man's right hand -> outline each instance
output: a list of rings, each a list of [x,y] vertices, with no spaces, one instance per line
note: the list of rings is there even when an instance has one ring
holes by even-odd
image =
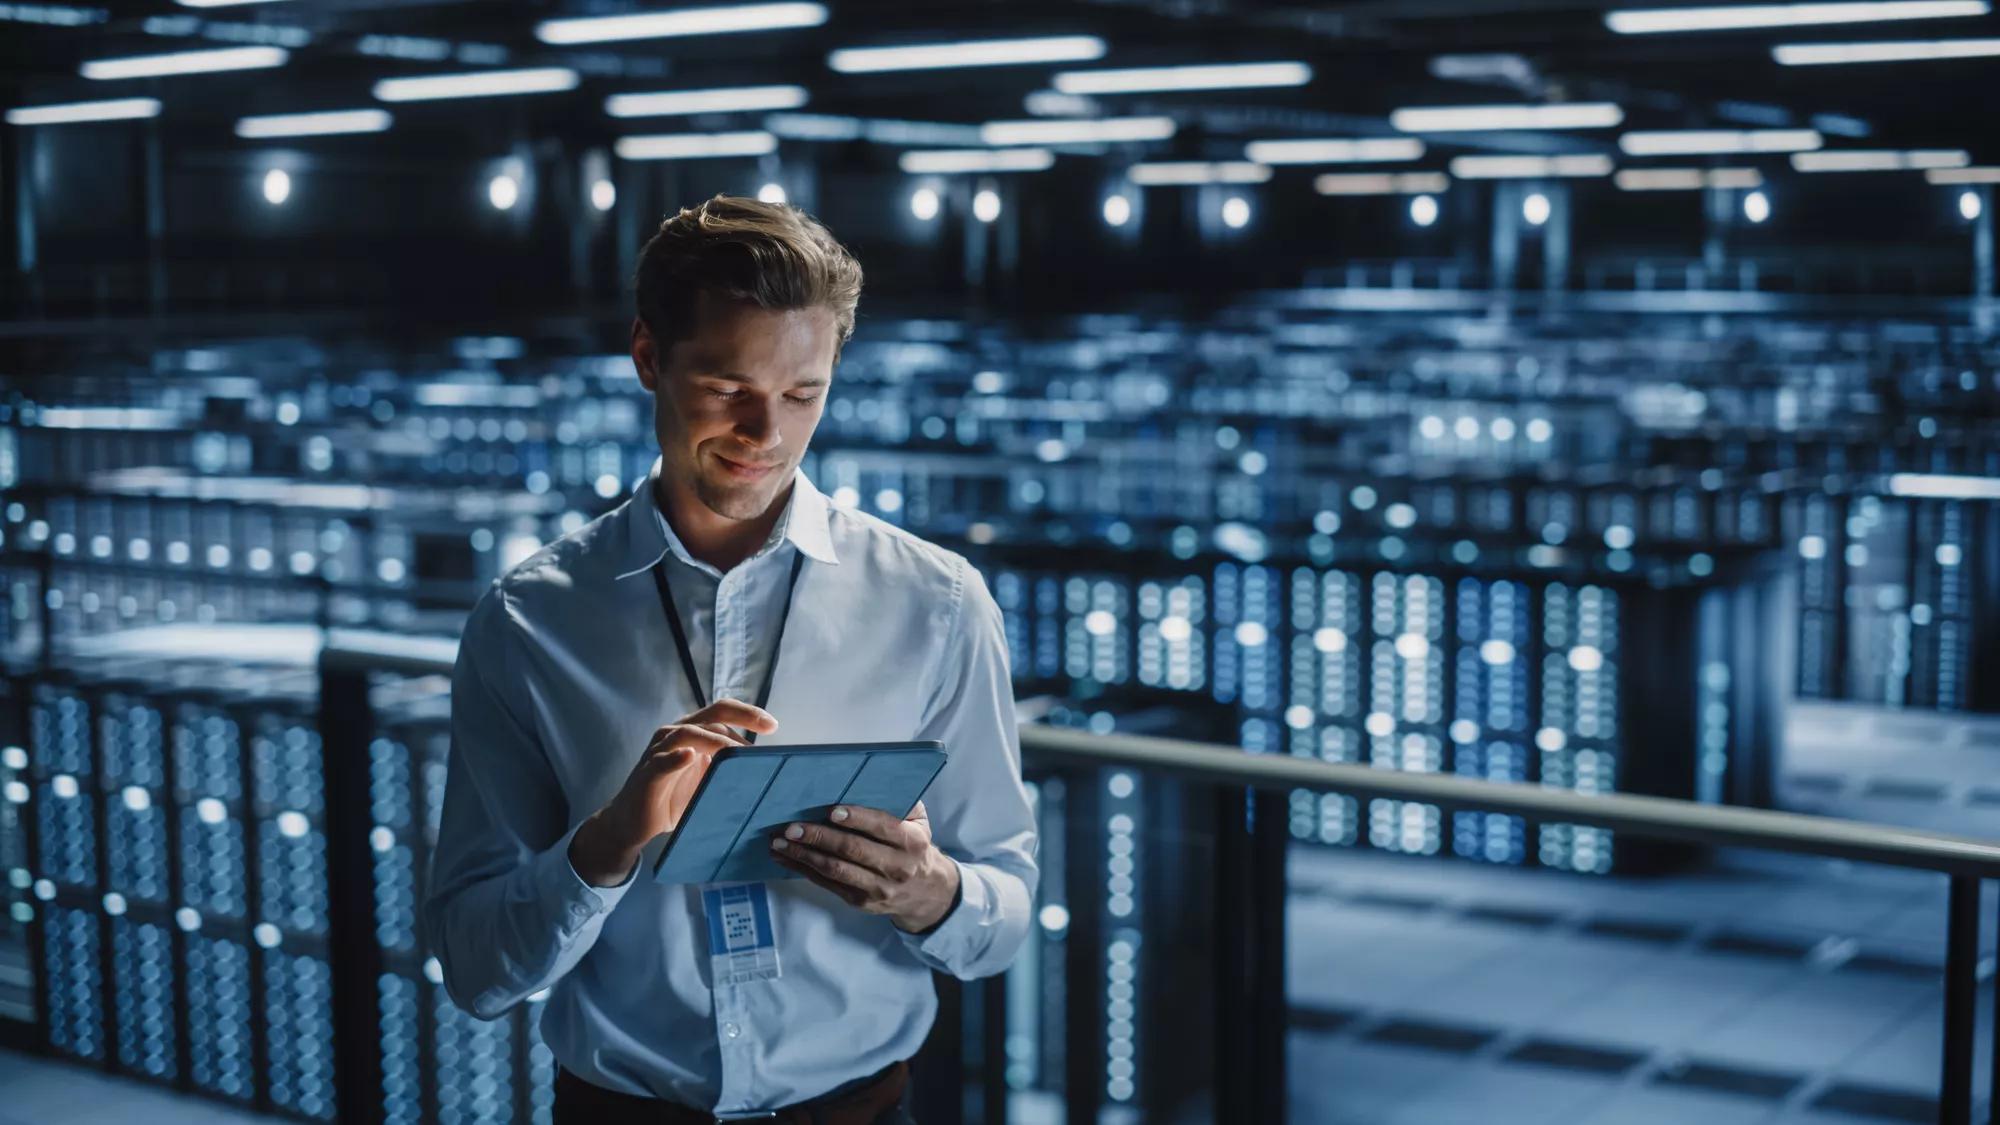
[[[577,874],[594,887],[616,886],[629,878],[643,848],[655,837],[673,830],[680,822],[716,752],[727,747],[748,745],[743,729],[769,735],[777,729],[777,719],[759,707],[725,697],[671,724],[658,728],[618,793],[580,826],[571,839],[568,857]]]

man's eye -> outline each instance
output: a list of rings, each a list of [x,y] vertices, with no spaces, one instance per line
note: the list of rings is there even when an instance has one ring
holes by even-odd
[[[725,390],[713,388],[704,388],[706,394],[717,399],[728,400],[736,398],[742,392],[734,390]]]
[[[808,396],[804,397],[792,396],[786,396],[788,401],[801,406],[808,406],[818,401],[817,396]]]

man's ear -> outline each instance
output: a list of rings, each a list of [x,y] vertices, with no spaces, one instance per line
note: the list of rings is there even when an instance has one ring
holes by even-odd
[[[631,328],[631,354],[639,381],[650,392],[655,392],[660,361],[663,357],[659,353],[656,340],[642,318],[635,316]]]

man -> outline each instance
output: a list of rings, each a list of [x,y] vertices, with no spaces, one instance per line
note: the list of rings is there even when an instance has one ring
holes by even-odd
[[[639,380],[653,396],[660,458],[644,485],[619,508],[545,548],[496,581],[467,620],[453,682],[452,742],[443,812],[423,916],[452,1000],[488,1019],[547,989],[541,1029],[558,1064],[557,1122],[701,1122],[763,1115],[827,1125],[902,1122],[907,1066],[935,1016],[932,968],[968,979],[1003,971],[1025,937],[1036,876],[1034,827],[1023,786],[1001,615],[979,574],[962,557],[864,514],[833,508],[799,469],[859,302],[861,268],[821,224],[792,207],[721,195],[668,219],[641,253],[631,348]],[[769,743],[941,740],[949,761],[907,820],[866,808],[834,808],[824,823],[792,825],[768,845],[795,879],[752,885],[777,960],[776,978],[740,980],[712,961],[705,888],[654,883],[649,872],[715,752],[759,735]]]

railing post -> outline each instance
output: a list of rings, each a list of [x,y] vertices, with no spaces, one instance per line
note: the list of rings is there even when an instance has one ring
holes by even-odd
[[[1083,768],[1067,776],[1064,857],[1064,900],[1072,909],[1064,940],[1064,1121],[1084,1125],[1095,1125],[1104,1104],[1105,1058],[1104,1028],[1105,982],[1102,866],[1103,862],[1102,797],[1105,782],[1102,770]]]
[[[383,1120],[382,1076],[377,1001],[382,963],[376,932],[372,882],[373,860],[368,829],[374,822],[370,789],[370,747],[374,731],[369,672],[335,665],[321,656],[318,722],[325,770],[327,819],[330,826],[327,861],[331,911],[329,951],[333,980],[335,1071],[339,1085],[339,1120],[370,1125]]]
[[[1287,1009],[1285,970],[1285,909],[1287,832],[1281,793],[1216,785],[1214,912],[1216,960],[1215,1089],[1214,1121],[1279,1122],[1285,1121]]]
[[[1951,876],[1949,886],[1942,1073],[1939,1108],[1940,1125],[1971,1125],[1973,1101],[1973,1060],[1976,1031],[1977,984],[1976,970],[1979,948],[1979,917],[1980,879],[1967,876]]]

